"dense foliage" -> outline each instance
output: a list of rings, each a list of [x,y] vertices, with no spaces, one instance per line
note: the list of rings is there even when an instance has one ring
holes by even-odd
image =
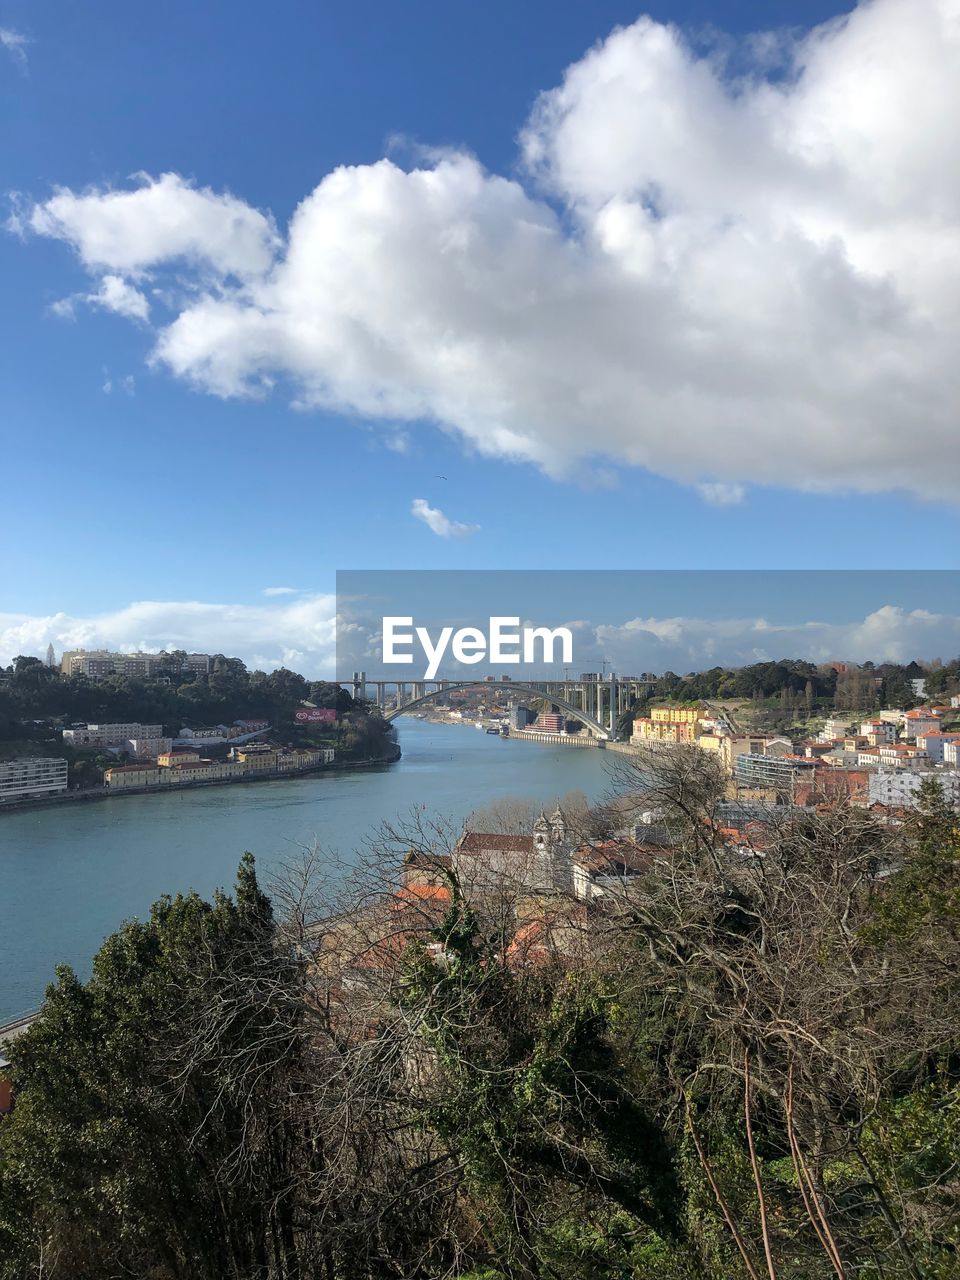
[[[321,740],[336,746],[340,759],[361,759],[384,754],[389,729],[367,704],[355,701],[339,684],[310,680],[283,667],[271,672],[249,671],[241,660],[215,655],[208,675],[182,671],[182,654],[171,653],[169,674],[148,679],[116,676],[93,680],[81,675],[67,676],[31,657],[18,657],[10,669],[0,673],[0,754],[6,741],[17,755],[32,752],[65,755],[70,763],[70,784],[82,786],[99,782],[103,768],[116,758],[74,752],[61,746],[59,736],[51,737],[51,724],[136,722],[161,725],[173,736],[184,726],[211,725],[247,718],[265,718],[291,742],[306,745]],[[338,711],[338,730],[304,728],[294,724],[294,712],[304,701]]]
[[[714,818],[724,780],[694,748],[661,754],[646,770],[636,804],[659,808],[671,839],[641,878],[590,914],[572,900],[473,902],[449,870],[447,902],[413,929],[398,924],[398,897],[326,916],[305,869],[278,886],[272,907],[245,856],[233,897],[167,899],[104,943],[87,984],[63,969],[34,1027],[13,1044],[16,1110],[0,1123],[0,1277],[4,1280],[109,1280],[132,1275],[162,1280],[378,1280],[382,1277],[599,1280],[948,1280],[958,1274],[960,1240],[960,827],[934,787],[925,789],[918,817],[896,828],[851,808],[787,815],[755,844],[731,843]],[[517,939],[550,936],[566,943],[524,951]]]
[[[270,673],[248,671],[242,660],[215,655],[208,675],[180,671],[177,653],[172,653],[170,675],[150,679],[115,676],[94,680],[82,675],[67,676],[33,658],[19,657],[0,683],[0,734],[12,722],[58,716],[66,721],[159,723],[175,731],[183,725],[229,723],[238,718],[269,718],[274,724],[289,721],[295,708],[305,700],[346,713],[353,705],[349,692],[327,682],[311,682],[284,667]]]

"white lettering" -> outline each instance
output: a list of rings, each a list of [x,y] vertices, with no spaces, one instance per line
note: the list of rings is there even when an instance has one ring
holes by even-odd
[[[449,648],[454,659],[460,664],[475,665],[488,656],[492,664],[541,663],[547,665],[560,661],[567,665],[573,663],[573,638],[569,628],[521,627],[517,616],[494,616],[488,619],[489,627],[487,633],[476,627],[464,627],[455,632],[452,626],[442,627],[435,643],[426,627],[413,627],[412,616],[387,616],[382,618],[382,651],[384,664],[413,664],[414,656],[409,650],[418,641],[426,658],[426,669],[422,678],[431,681],[437,678],[442,661]]]
[[[395,646],[399,644],[412,644],[413,636],[411,632],[396,635],[396,626],[412,626],[413,617],[393,616],[383,617],[382,636],[382,650],[384,663],[390,663],[413,664],[413,653],[403,654],[397,652]]]
[[[428,665],[423,679],[430,680],[435,678],[444,653],[453,631],[453,627],[446,627],[442,628],[437,645],[433,647],[427,628],[417,627],[416,632],[418,638],[428,659]]]
[[[535,640],[540,639],[543,645],[541,661],[550,664],[556,661],[554,654],[554,646],[558,638],[562,643],[562,651],[560,661],[566,664],[572,663],[573,659],[572,635],[569,629],[561,627],[552,630],[547,628],[537,627],[533,628],[525,628],[523,634],[523,660],[527,663],[537,662],[535,651]]]
[[[503,627],[510,627],[519,628],[520,617],[490,617],[490,659],[492,663],[520,663],[520,657],[519,650],[520,638],[519,632],[505,633]],[[516,652],[504,652],[502,644],[507,644],[518,647]]]
[[[483,632],[476,628],[468,627],[459,630],[456,634],[453,641],[453,655],[458,662],[465,664],[474,664],[482,661],[486,653],[487,641]]]

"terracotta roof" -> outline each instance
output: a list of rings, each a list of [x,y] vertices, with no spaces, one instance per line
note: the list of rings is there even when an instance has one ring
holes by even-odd
[[[655,858],[665,856],[666,850],[660,845],[642,845],[628,840],[608,840],[594,844],[581,846],[573,855],[574,862],[589,872],[606,872],[610,874],[637,873],[648,870]]]

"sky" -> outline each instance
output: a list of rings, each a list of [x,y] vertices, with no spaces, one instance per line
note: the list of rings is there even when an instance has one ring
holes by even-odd
[[[225,650],[261,666],[283,661],[317,675],[330,668],[336,570],[953,568],[958,550],[960,216],[960,13],[956,0],[597,3],[287,3],[274,12],[249,2],[110,7],[0,0],[0,176],[5,204],[0,235],[0,659],[78,645]],[[821,600],[791,606],[798,625],[826,615]]]

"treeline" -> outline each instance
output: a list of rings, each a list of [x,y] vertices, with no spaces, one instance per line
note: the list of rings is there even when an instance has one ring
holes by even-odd
[[[418,826],[392,834],[387,853],[408,847],[438,868],[434,894],[386,896],[378,915],[367,898],[328,916],[309,864],[290,867],[268,901],[246,856],[232,897],[167,899],[103,944],[88,984],[62,969],[37,1023],[11,1046],[17,1106],[0,1125],[0,1269],[2,1280],[106,1280],[133,1275],[162,1280],[433,1280],[440,1277],[505,1280],[946,1280],[957,1275],[960,1247],[960,830],[935,789],[926,789],[918,818],[895,829],[850,808],[784,817],[752,850],[730,846],[717,820],[724,778],[692,747],[629,766],[620,802],[657,809],[669,837],[639,876],[592,911],[558,893],[535,907],[527,893],[475,898],[445,864],[443,833]]]
[[[960,691],[960,659],[923,666],[916,662],[902,664],[866,662],[839,672],[829,665],[817,665],[800,659],[759,662],[739,668],[718,667],[682,675],[669,671],[657,678],[651,698],[677,700],[703,700],[792,698],[795,705],[807,704],[868,710],[873,706],[912,707],[924,700],[913,689],[912,680],[923,679],[926,683],[926,699]]]
[[[213,658],[208,675],[178,672],[173,654],[170,676],[150,680],[118,676],[93,681],[82,675],[67,676],[31,657],[19,657],[0,679],[0,733],[10,734],[10,726],[17,722],[54,717],[68,721],[160,723],[175,733],[183,725],[230,723],[239,718],[266,718],[275,724],[291,722],[295,709],[306,699],[318,706],[336,709],[341,716],[354,709],[352,696],[338,685],[308,679],[283,667],[269,673],[248,670],[241,660],[220,655]]]

